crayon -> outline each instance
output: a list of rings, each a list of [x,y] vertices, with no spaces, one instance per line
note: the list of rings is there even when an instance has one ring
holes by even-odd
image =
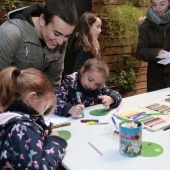
[[[164,115],[164,113],[157,112],[153,113],[155,112],[151,113],[147,113],[142,115],[146,116],[159,115]]]
[[[132,118],[132,119],[136,119],[146,113],[147,112],[141,112],[139,113],[133,117]]]

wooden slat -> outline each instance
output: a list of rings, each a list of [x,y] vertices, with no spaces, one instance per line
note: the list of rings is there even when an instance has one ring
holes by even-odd
[[[132,52],[131,46],[128,46],[124,47],[117,47],[105,48],[102,54],[106,55],[119,54],[126,54],[124,53],[128,54],[126,53],[131,53],[131,50]]]
[[[137,84],[137,89],[146,89],[147,85],[147,83],[145,82],[140,82],[138,83]]]
[[[140,82],[146,82],[147,78],[146,75],[139,75],[139,77],[138,75],[136,79],[137,83]]]
[[[144,75],[148,74],[147,73],[146,67],[141,67],[141,65],[139,69],[138,67],[138,73]]]
[[[107,63],[111,63],[118,62],[122,61],[122,59],[120,55],[111,55],[107,56],[103,55],[102,57],[102,61],[103,60]]]
[[[92,12],[98,13],[102,10],[104,12],[106,12],[110,10],[116,6],[116,5],[111,4],[113,5],[108,4],[110,5],[104,5],[104,6],[100,4],[94,4],[92,10]]]
[[[95,3],[104,4],[106,5],[107,4],[114,4],[118,5],[119,3],[119,5],[124,4],[128,2],[128,0],[94,0],[92,1],[94,5]]]
[[[136,91],[138,92],[135,93],[135,95],[145,93],[148,91],[145,89],[140,89]]]

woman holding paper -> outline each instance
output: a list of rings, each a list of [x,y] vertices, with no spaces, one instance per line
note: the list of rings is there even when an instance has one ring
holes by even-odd
[[[143,61],[148,62],[147,77],[147,92],[157,90],[168,87],[170,86],[170,64],[162,65],[164,64],[157,63],[160,59],[156,57],[161,57],[161,55],[168,54],[170,59],[170,54],[168,53],[170,50],[170,12],[169,8],[170,4],[170,0],[150,0],[151,4],[148,9],[146,13],[146,17],[141,19],[140,18],[139,27],[139,34],[137,48],[136,54],[138,58],[142,59]]]

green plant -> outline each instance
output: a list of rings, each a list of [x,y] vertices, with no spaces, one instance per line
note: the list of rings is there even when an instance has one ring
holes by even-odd
[[[10,11],[15,9],[17,8],[21,8],[21,7],[30,5],[36,2],[37,1],[37,3],[40,3],[41,0],[38,1],[38,0],[33,0],[35,1],[29,0],[2,0],[4,1],[0,2],[0,12],[4,10]],[[46,2],[48,0],[43,1],[45,0],[42,0],[42,3]]]
[[[25,3],[24,1],[18,0],[4,0],[2,3],[1,1],[0,12],[3,10],[12,10],[18,8],[18,7],[22,7]]]
[[[145,0],[130,0],[132,4],[133,2],[133,5],[138,6],[149,6],[150,2],[151,1]]]
[[[105,15],[105,11],[105,6],[103,9],[101,13],[101,15],[104,15],[107,22],[107,32],[110,36],[112,38],[116,38],[120,40],[123,39],[129,40],[132,44],[134,46],[136,45],[138,36],[138,24],[137,24],[139,17],[141,17],[143,13],[143,11],[138,8],[134,6],[130,3],[123,5],[118,5],[111,9],[107,11],[107,15]],[[132,48],[135,50],[135,47]]]
[[[118,91],[123,92],[135,92],[136,90],[136,78],[137,74],[135,70],[135,69],[132,68],[132,63],[130,59],[129,60],[129,56],[122,56],[124,67],[124,69],[119,69],[114,72],[115,73],[110,74],[107,80],[107,82],[111,83],[115,85]]]
[[[126,3],[129,3],[135,6],[149,6],[150,2],[151,1],[145,0],[126,0]],[[102,0],[102,3],[103,5],[112,4],[112,1],[106,0]]]
[[[13,10],[19,8],[26,6],[32,5],[32,4],[36,3],[36,1],[40,2],[41,0],[33,0],[35,1],[29,0],[2,0],[4,1],[0,2],[0,25],[2,21],[3,23],[6,17],[8,12]],[[44,3],[44,1],[42,0],[42,3]]]
[[[135,92],[136,90],[136,81],[137,69],[134,69],[140,66],[141,62],[141,61],[134,57],[135,55],[138,38],[138,19],[144,14],[142,9],[135,7],[133,3],[137,0],[133,0],[133,2],[122,5],[117,5],[112,8],[108,10],[108,6],[104,6],[100,13],[101,18],[106,22],[106,32],[113,41],[118,41],[122,44],[118,47],[122,47],[120,52],[119,63],[122,57],[123,67],[115,71],[111,74],[107,80],[108,82],[112,82],[116,86],[119,91],[128,92]],[[124,47],[126,46],[130,46],[131,48],[131,53],[125,54],[124,51]],[[104,0],[103,3],[107,4],[106,0]]]

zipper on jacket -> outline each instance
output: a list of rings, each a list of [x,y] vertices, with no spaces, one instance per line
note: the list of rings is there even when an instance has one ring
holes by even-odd
[[[26,41],[24,41],[24,45],[26,52],[26,61],[27,59],[28,53],[27,44],[26,46]]]

